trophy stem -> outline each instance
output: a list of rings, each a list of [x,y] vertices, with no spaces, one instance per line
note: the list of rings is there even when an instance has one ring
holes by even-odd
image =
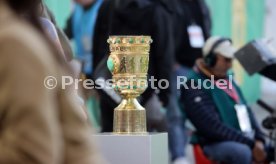
[[[144,108],[140,105],[136,99],[137,98],[127,98],[122,100],[121,104],[115,109],[114,114],[114,119],[113,132],[116,134],[145,134],[147,133],[146,124],[146,112]]]

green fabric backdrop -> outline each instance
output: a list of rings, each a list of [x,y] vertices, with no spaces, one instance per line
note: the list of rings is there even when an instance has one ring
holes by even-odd
[[[213,20],[213,32],[212,30],[213,35],[218,35],[227,36],[232,38],[233,34],[233,26],[237,26],[233,22],[233,12],[236,12],[233,9],[233,0],[206,0],[210,8]],[[246,33],[244,40],[246,43],[254,38],[259,38],[263,36],[264,15],[265,5],[264,7],[265,0],[246,0],[245,3],[246,4],[245,9],[245,24],[244,29]],[[237,73],[242,75],[241,86],[243,92],[245,96],[249,103],[255,102],[260,96],[260,77],[257,75],[250,78],[240,67]]]
[[[48,6],[54,14],[58,23],[60,27],[64,27],[66,22],[66,20],[68,17],[70,13],[71,7],[71,0],[44,0],[44,1]]]

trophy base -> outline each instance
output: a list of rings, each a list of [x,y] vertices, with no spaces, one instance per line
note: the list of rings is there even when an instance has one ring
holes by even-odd
[[[107,163],[114,164],[169,164],[168,137],[167,133],[149,133],[146,135],[119,135],[107,133],[102,133],[98,134],[93,135],[98,142],[99,148],[101,152],[106,159]]]
[[[131,99],[127,100],[123,100],[121,104],[116,108],[114,112],[114,116],[113,133],[118,134],[136,134],[138,135],[143,134],[147,134],[146,123],[146,113],[145,109],[141,106],[140,105],[136,99]]]

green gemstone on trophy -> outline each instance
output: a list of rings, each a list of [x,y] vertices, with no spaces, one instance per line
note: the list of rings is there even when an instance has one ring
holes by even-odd
[[[129,41],[130,44],[133,44],[134,42],[134,38],[130,38]]]
[[[116,41],[116,43],[119,43],[117,44],[121,43],[121,39],[119,38],[117,38]]]
[[[116,91],[119,91],[119,87],[117,85],[115,88]]]
[[[135,84],[134,86],[128,85],[127,89],[137,89],[138,88]]]
[[[107,62],[107,66],[109,70],[109,71],[113,72],[114,70],[114,66],[115,68],[114,63],[114,62],[112,58],[108,58]]]

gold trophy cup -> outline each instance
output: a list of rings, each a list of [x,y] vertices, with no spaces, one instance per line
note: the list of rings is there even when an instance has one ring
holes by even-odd
[[[146,123],[146,114],[145,110],[139,103],[136,98],[146,90],[148,84],[147,81],[147,74],[148,70],[149,56],[150,44],[152,43],[152,39],[148,36],[110,36],[107,41],[110,46],[110,55],[107,62],[108,69],[111,71],[113,79],[113,86],[116,92],[120,94],[123,99],[119,106],[115,108],[114,115],[113,132],[116,134],[147,134]]]

